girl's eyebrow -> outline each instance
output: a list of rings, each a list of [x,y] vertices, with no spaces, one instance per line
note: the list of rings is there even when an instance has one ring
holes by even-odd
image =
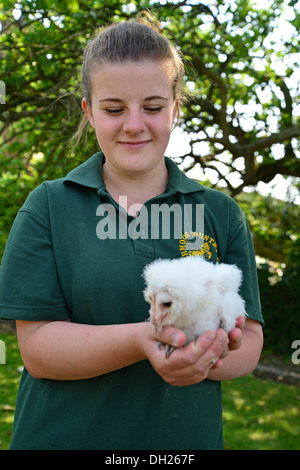
[[[110,101],[115,102],[122,102],[123,100],[116,98],[106,98],[98,101],[101,102]]]
[[[168,101],[168,98],[157,95],[153,95],[155,96],[152,96],[145,98],[145,101],[149,101],[158,99],[162,99]]]
[[[160,99],[168,101],[168,98],[157,95],[152,95],[154,96],[146,97],[144,101],[149,101],[153,100]],[[124,101],[123,100],[118,98],[108,97],[110,98],[107,98],[99,100],[99,102],[104,102],[108,101],[112,102],[116,102],[120,103]]]

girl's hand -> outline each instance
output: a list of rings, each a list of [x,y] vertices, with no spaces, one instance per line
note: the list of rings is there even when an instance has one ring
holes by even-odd
[[[149,323],[145,329],[143,340],[143,347],[146,355],[156,372],[168,383],[175,386],[182,386],[194,384],[206,379],[210,370],[222,367],[223,363],[222,359],[228,354],[229,350],[228,346],[229,340],[227,333],[222,329],[215,331],[208,331],[199,336],[197,340],[192,342],[184,347],[185,339],[185,334],[180,330],[170,326],[163,328],[161,332],[157,333],[153,331],[152,327]],[[176,347],[170,356],[166,357],[164,348],[160,347],[158,341]]]
[[[224,356],[221,356],[221,358],[226,357],[229,353],[230,351],[234,351],[240,348],[242,344],[242,340],[243,332],[245,325],[245,319],[243,316],[239,316],[237,319],[235,328],[230,331],[228,336],[229,338],[229,342],[224,351]]]

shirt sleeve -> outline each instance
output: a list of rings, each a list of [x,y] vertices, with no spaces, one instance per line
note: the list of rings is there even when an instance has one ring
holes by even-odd
[[[33,191],[19,212],[13,224],[5,249],[0,268],[0,318],[33,321],[42,321],[65,320],[69,317],[62,292],[57,272],[52,242],[50,221],[48,212],[47,195],[43,185]]]
[[[254,248],[250,231],[247,221],[241,210],[240,212],[242,215],[238,225],[229,236],[225,262],[229,264],[236,264],[242,271],[243,277],[240,294],[245,301],[246,311],[249,318],[259,321],[264,325],[263,315],[262,317],[257,271]]]

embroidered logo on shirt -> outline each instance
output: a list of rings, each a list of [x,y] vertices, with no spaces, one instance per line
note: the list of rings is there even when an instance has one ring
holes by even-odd
[[[186,231],[182,236],[179,242],[179,247],[180,253],[182,257],[191,256],[203,256],[207,260],[216,259],[217,263],[220,261],[220,257],[218,253],[218,249],[216,241],[210,236],[200,232]]]

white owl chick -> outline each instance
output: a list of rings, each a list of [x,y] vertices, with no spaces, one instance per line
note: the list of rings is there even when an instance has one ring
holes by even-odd
[[[225,264],[214,264],[205,260],[199,256],[171,260],[165,259],[159,259],[146,266],[143,273],[146,284],[144,295],[146,301],[150,303],[150,315],[149,320],[158,332],[166,325],[171,325],[182,330],[186,335],[186,345],[207,330],[216,330],[221,327],[228,333],[235,327],[237,316],[246,316],[244,301],[238,292],[242,279],[242,272],[237,266]]]

